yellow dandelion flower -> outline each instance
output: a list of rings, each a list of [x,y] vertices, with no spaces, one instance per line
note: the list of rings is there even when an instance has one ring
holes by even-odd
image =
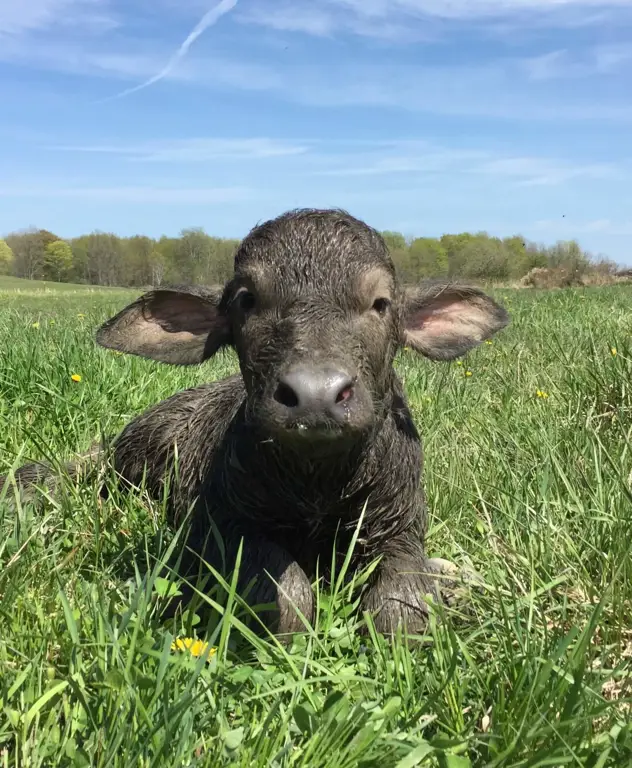
[[[462,366],[463,365],[463,361],[460,360],[455,363],[459,366]]]
[[[487,345],[491,345],[489,346],[493,345],[493,342],[490,340],[486,340],[485,343]]]
[[[171,645],[171,650],[189,651],[194,657],[199,657],[208,652],[209,659],[216,653],[217,648],[208,646],[209,644],[198,639],[192,638],[177,638]]]
[[[77,374],[72,374],[71,376],[71,380],[78,383],[81,382],[82,378],[81,375]]]
[[[467,377],[471,377],[473,375],[472,371],[468,370],[465,371],[465,376]]]
[[[536,392],[536,396],[541,399],[547,399],[549,396],[547,392],[538,389]]]
[[[34,322],[32,325],[33,328],[38,329],[40,327],[40,323],[38,322]]]
[[[617,356],[617,348],[613,347],[612,347],[610,351],[612,356],[614,357]]]

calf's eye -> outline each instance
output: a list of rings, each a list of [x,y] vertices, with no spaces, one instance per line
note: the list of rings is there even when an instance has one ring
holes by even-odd
[[[243,290],[239,293],[237,297],[238,302],[241,309],[246,312],[250,311],[255,308],[256,303],[256,299],[255,295],[251,292]]]
[[[381,315],[384,315],[387,311],[391,304],[391,301],[385,298],[379,298],[374,301],[372,309]]]

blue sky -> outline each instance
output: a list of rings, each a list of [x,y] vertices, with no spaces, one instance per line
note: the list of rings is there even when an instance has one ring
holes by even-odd
[[[257,222],[295,206],[342,206],[379,228],[420,236],[471,230],[503,235],[518,233],[541,243],[577,237],[587,249],[629,264],[632,258],[632,0],[220,0],[0,0],[0,233],[36,224],[66,237],[98,229],[120,233],[175,234],[185,226],[203,226],[211,234],[240,237]]]

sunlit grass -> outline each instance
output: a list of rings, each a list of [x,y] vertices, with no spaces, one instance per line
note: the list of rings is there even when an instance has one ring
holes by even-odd
[[[475,567],[484,581],[458,613],[445,615],[420,645],[357,634],[350,588],[318,593],[318,625],[286,647],[256,636],[242,623],[247,610],[232,584],[216,579],[199,601],[215,608],[208,616],[196,610],[173,622],[160,615],[166,599],[178,586],[162,564],[178,542],[165,525],[163,506],[142,496],[115,492],[104,503],[89,484],[33,507],[0,503],[0,766],[307,766],[311,767],[368,766],[624,766],[632,764],[632,458],[632,289],[616,287],[544,293],[497,291],[512,313],[512,326],[459,364],[432,365],[405,351],[397,359],[425,445],[425,481],[431,513],[429,553]],[[18,287],[0,283],[0,471],[43,456],[69,459],[103,435],[114,435],[131,417],[174,392],[236,371],[235,355],[227,352],[199,368],[172,368],[97,348],[93,340],[96,327],[136,295],[133,291],[46,288],[22,282]]]

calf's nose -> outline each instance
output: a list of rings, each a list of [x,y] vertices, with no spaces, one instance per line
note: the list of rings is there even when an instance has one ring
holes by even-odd
[[[314,368],[305,366],[292,368],[280,378],[274,396],[275,400],[283,406],[293,416],[327,417],[342,421],[346,412],[346,405],[354,396],[354,381],[348,373],[331,368]]]

